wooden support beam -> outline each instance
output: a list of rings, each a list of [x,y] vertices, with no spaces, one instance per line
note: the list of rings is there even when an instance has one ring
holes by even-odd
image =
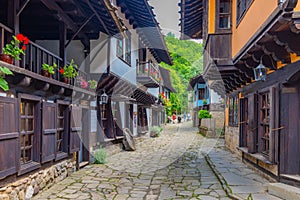
[[[22,5],[20,9],[18,10],[17,14],[18,18],[22,12],[30,1],[31,0],[26,0]]]
[[[85,1],[88,5],[92,11],[93,11],[97,18],[99,22],[100,22],[107,34],[111,36],[111,33],[110,32],[103,21],[101,17],[95,9],[91,3],[90,0],[85,0]]]
[[[73,31],[75,34],[78,29],[78,27],[72,19],[66,14],[58,4],[51,0],[41,0],[42,3],[49,9],[53,11],[57,11],[58,12],[57,16],[59,21],[60,20],[63,21],[69,29]],[[78,35],[82,38],[87,40],[85,41],[88,41],[88,37],[83,33],[79,33]]]
[[[75,38],[81,31],[86,25],[86,24],[90,22],[90,21],[95,15],[96,14],[92,14],[90,17],[85,20],[85,21],[78,29],[72,36],[70,40],[65,44],[65,48],[67,48],[67,47],[71,42],[71,41],[75,39]]]

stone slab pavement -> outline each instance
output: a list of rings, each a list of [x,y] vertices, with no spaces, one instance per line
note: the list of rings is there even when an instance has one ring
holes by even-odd
[[[207,161],[217,177],[221,183],[224,189],[232,199],[243,199],[266,200],[279,200],[280,198],[267,194],[267,186],[270,182],[266,179],[256,173],[245,164],[231,153],[225,150],[224,143],[222,140],[219,140],[217,145],[215,145],[214,149],[205,156]]]
[[[231,165],[236,165],[236,170],[242,170],[237,167],[242,164],[229,156],[227,160],[228,153],[222,147],[223,140],[213,139],[207,139],[198,134],[196,129],[191,127],[191,122],[186,122],[182,124],[167,125],[164,130],[161,136],[157,138],[145,138],[137,143],[137,150],[133,152],[123,151],[109,157],[108,162],[104,165],[90,165],[72,174],[64,180],[55,184],[50,188],[41,192],[33,198],[41,200],[46,199],[67,199],[118,200],[159,200],[196,199],[210,200],[225,199],[233,199],[230,192],[227,194],[224,190],[224,182],[220,182],[219,177],[215,175],[215,169],[222,171],[224,179],[227,177],[228,183],[231,184],[230,178],[237,185],[229,185],[232,189],[233,193],[239,193],[250,190],[256,195],[254,199],[264,199],[264,197],[270,197],[263,191],[258,189],[268,182],[257,175],[249,169],[236,174]],[[226,158],[225,167],[222,168],[222,157]],[[246,192],[241,197],[246,197],[248,193]],[[209,157],[205,155],[210,152]],[[245,180],[241,177],[247,177]],[[255,182],[246,182],[252,180]]]

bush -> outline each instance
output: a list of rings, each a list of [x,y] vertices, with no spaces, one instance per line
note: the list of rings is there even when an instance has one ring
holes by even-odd
[[[153,126],[152,126],[150,130],[150,137],[156,137],[160,136],[161,133],[163,129],[161,128],[163,127]]]
[[[198,115],[199,119],[212,118],[212,116],[209,112],[208,110],[200,110],[198,113]]]
[[[101,147],[95,151],[94,158],[95,159],[94,163],[97,164],[105,164],[106,162],[107,154],[105,149]]]

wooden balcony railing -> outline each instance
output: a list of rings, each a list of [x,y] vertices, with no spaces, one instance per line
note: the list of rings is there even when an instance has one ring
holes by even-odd
[[[63,59],[51,52],[37,44],[31,41],[30,41],[28,45],[26,45],[27,47],[25,52],[25,56],[21,56],[21,61],[15,61],[15,65],[35,73],[40,74],[42,69],[42,64],[45,63],[51,65],[55,63],[57,64],[58,68],[63,67],[64,65]],[[0,23],[0,53],[3,53],[3,48],[7,43],[11,41],[14,31],[8,27]],[[86,81],[90,80],[90,76],[86,73],[80,70],[78,70],[78,77],[81,77]],[[57,69],[52,77],[54,79],[60,81],[62,77]],[[71,85],[80,86],[80,82],[73,79],[72,81],[71,79]]]
[[[158,68],[159,67],[154,66],[150,61],[146,62],[137,62],[137,76],[140,77],[151,77],[158,82],[160,82],[160,72]]]

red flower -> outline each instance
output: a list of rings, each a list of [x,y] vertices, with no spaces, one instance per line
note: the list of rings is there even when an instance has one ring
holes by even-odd
[[[22,50],[25,51],[26,50],[26,46],[22,46]]]
[[[17,34],[16,39],[17,37],[17,41],[18,40],[21,42],[23,42],[25,38],[24,35],[20,34]]]
[[[64,73],[64,69],[62,67],[59,71],[60,74],[63,74]]]
[[[25,45],[29,44],[29,39],[26,37],[25,36],[23,41]]]

